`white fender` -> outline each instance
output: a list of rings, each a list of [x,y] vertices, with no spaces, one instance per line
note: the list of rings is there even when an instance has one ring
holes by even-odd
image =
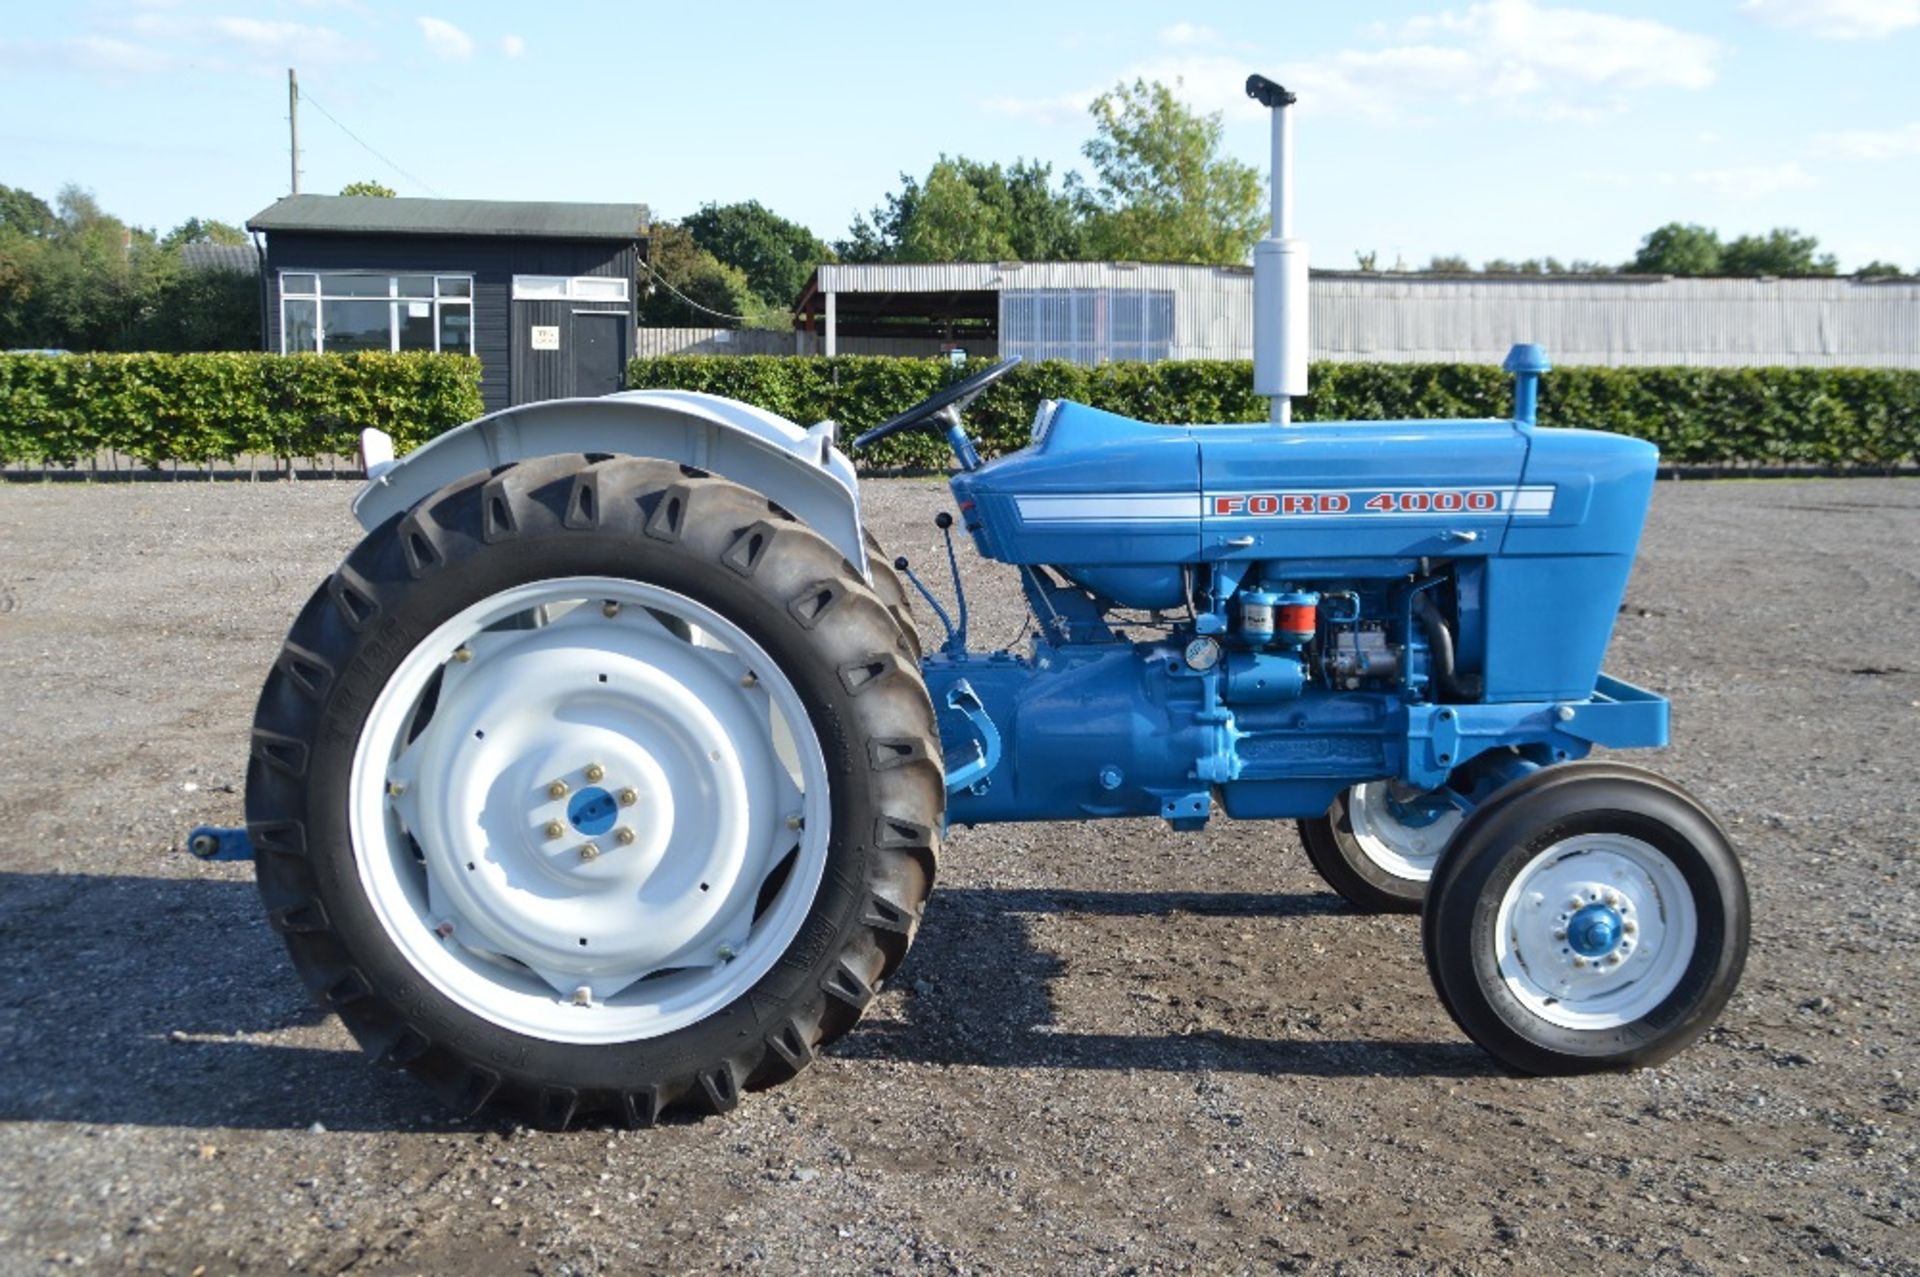
[[[866,564],[855,471],[850,460],[834,444],[835,423],[825,420],[809,430],[749,404],[718,396],[673,390],[636,390],[595,398],[554,400],[518,406],[477,419],[436,438],[397,461],[369,467],[369,480],[352,501],[353,516],[370,531],[439,488],[466,475],[534,457],[563,453],[605,453],[662,459],[697,467],[764,494],[824,536],[865,574]],[[371,463],[386,437],[370,430],[361,450]]]

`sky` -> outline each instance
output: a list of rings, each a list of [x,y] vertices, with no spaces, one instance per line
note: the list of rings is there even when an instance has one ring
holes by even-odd
[[[1090,100],[1136,75],[1173,83],[1192,106],[1223,113],[1225,150],[1266,171],[1269,140],[1264,112],[1242,95],[1246,74],[1258,70],[1297,91],[1295,206],[1316,268],[1353,268],[1360,253],[1419,266],[1433,256],[1626,260],[1649,229],[1673,220],[1703,223],[1729,236],[1787,225],[1816,235],[1847,270],[1880,258],[1920,272],[1920,0],[1505,0],[1339,4],[1293,0],[929,5],[805,3],[375,3],[358,0],[0,0],[0,181],[51,198],[68,182],[90,189],[110,213],[162,231],[193,215],[239,223],[289,190],[286,68],[299,70],[302,190],[331,194],[351,180],[376,179],[406,195],[639,202],[669,220],[709,203],[756,199],[829,239],[944,152],[1006,162],[1026,156],[1084,172]]]

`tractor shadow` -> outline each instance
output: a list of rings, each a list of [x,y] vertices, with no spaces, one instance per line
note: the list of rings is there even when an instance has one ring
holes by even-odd
[[[1212,982],[1192,977],[1181,964],[1221,953],[1214,940],[1250,924],[1270,929],[1325,916],[1352,917],[1350,908],[1331,893],[1127,892],[1051,889],[936,888],[911,953],[890,987],[903,993],[900,1019],[870,1018],[832,1050],[836,1056],[976,1067],[1228,1072],[1336,1078],[1391,1076],[1498,1076],[1501,1071],[1480,1049],[1463,1042],[1346,1038],[1319,1035],[1282,1011],[1309,1012],[1305,1005],[1246,1011],[1242,1006],[1276,994],[1271,977],[1243,974]],[[1064,1028],[1052,995],[1071,970],[1073,978],[1098,987],[1096,1019],[1145,1021],[1135,1032],[1085,1032]],[[1132,958],[1103,953],[1097,941],[1070,961],[1036,935],[1042,918],[1075,927],[1094,926]],[[1344,980],[1326,967],[1312,968],[1305,961],[1291,978],[1293,994],[1339,991]],[[1139,933],[1160,920],[1159,939],[1176,933],[1184,946],[1198,943],[1199,954],[1154,954],[1143,963]],[[1232,1024],[1286,1031],[1285,1037],[1198,1027],[1192,1017],[1222,1018]],[[1184,976],[1180,996],[1163,996],[1161,976],[1170,968]],[[1407,997],[1432,997],[1424,980]],[[1299,1001],[1282,989],[1280,1003]]]
[[[308,1128],[314,1123],[341,1130],[449,1129],[447,1120],[415,1082],[400,1073],[371,1069],[299,983],[249,881],[7,873],[0,880],[0,1121],[43,1121],[207,1128]],[[285,1043],[287,1035],[313,1040],[315,1045]]]
[[[495,1128],[494,1119],[450,1119],[412,1078],[372,1067],[298,982],[248,880],[14,873],[0,881],[0,1122],[46,1121],[166,1127],[410,1131]],[[830,1050],[834,1057],[1009,1068],[1216,1070],[1331,1077],[1425,1074],[1469,1076],[1493,1071],[1485,1055],[1460,1043],[1243,1037],[1220,1033],[1091,1034],[1055,1031],[1048,986],[1066,970],[1063,961],[1037,943],[1029,919],[1052,912],[1144,921],[1157,917],[1304,919],[1343,910],[1335,897],[1216,893],[1132,893],[1055,890],[944,889],[937,892],[911,956],[897,979],[905,1021],[875,1017]]]

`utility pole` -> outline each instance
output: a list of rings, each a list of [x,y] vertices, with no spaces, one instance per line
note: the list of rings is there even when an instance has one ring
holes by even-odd
[[[290,141],[291,194],[296,195],[300,194],[300,158],[298,134],[298,106],[299,96],[295,69],[288,68],[288,86]]]

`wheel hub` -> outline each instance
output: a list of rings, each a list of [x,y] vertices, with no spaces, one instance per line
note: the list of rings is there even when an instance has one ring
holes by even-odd
[[[1422,882],[1428,878],[1465,815],[1444,791],[1417,791],[1384,780],[1356,786],[1348,796],[1348,818],[1356,844],[1373,864],[1399,878]]]
[[[1605,904],[1587,904],[1570,917],[1567,927],[1567,942],[1574,952],[1589,959],[1604,957],[1614,951],[1624,935],[1622,915]]]
[[[618,805],[614,795],[599,787],[589,787],[576,794],[568,803],[567,820],[580,834],[596,836],[609,832],[614,826],[618,811]]]

